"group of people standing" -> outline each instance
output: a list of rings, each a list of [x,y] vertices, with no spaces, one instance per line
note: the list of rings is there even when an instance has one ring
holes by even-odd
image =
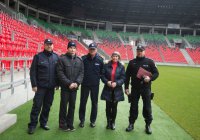
[[[138,115],[138,103],[140,96],[142,96],[143,104],[143,115],[145,119],[145,130],[147,134],[151,134],[152,132],[150,125],[152,121],[151,99],[152,95],[151,90],[151,82],[157,78],[159,74],[156,66],[152,59],[145,58],[145,49],[142,45],[137,47],[137,57],[129,62],[126,71],[124,66],[121,61],[121,57],[119,52],[113,52],[111,56],[111,60],[105,64],[102,57],[97,54],[97,46],[95,43],[91,43],[88,48],[89,52],[81,58],[76,55],[77,48],[75,42],[70,41],[67,46],[67,53],[60,56],[53,52],[53,41],[47,38],[44,42],[44,51],[39,53],[34,56],[30,71],[30,76],[32,88],[35,93],[32,109],[30,115],[30,121],[28,125],[28,134],[34,134],[38,121],[39,114],[40,127],[45,130],[49,130],[50,129],[47,124],[51,105],[52,105],[55,91],[61,86],[59,118],[59,129],[66,131],[74,131],[75,129],[73,124],[76,98],[78,88],[81,84],[80,97],[79,118],[80,122],[79,125],[82,129],[85,124],[85,116],[87,101],[90,94],[92,106],[91,105],[90,123],[90,127],[94,128],[97,117],[98,103],[100,79],[104,84],[104,86],[101,95],[101,99],[106,101],[106,107],[107,129],[115,130],[115,121],[117,114],[117,106],[119,101],[124,101],[124,93],[127,95],[131,104],[129,118],[129,124],[125,131],[129,132],[133,130],[135,121]],[[152,74],[150,75],[142,75],[142,78],[138,78],[138,72],[141,67]],[[129,92],[129,82],[131,78],[131,92]],[[122,85],[125,85],[125,89],[123,89]]]

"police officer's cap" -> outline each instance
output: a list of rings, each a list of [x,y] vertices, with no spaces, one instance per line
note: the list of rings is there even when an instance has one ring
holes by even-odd
[[[45,39],[44,44],[53,44],[53,41],[50,39]]]
[[[96,49],[97,47],[96,43],[92,43],[89,45],[89,49]]]
[[[67,43],[69,44],[68,45],[67,48],[72,47],[76,47],[76,43],[72,41],[71,41]]]
[[[137,47],[137,51],[144,51],[145,49],[146,48],[142,45],[138,45]]]

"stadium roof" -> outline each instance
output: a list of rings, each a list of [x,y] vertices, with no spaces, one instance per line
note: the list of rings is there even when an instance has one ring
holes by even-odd
[[[78,19],[91,20],[99,20],[115,22],[132,23],[138,23],[159,24],[174,23],[184,25],[190,25],[194,23],[200,23],[200,0],[55,0],[20,0],[30,5],[34,5],[34,7],[45,10],[51,13],[58,13],[58,14],[68,18]]]

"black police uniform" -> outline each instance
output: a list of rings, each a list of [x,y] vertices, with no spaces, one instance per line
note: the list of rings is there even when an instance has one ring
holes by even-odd
[[[74,115],[75,105],[77,90],[79,88],[73,90],[69,89],[70,84],[73,83],[77,83],[78,87],[80,85],[83,79],[84,70],[84,66],[81,58],[77,56],[71,56],[71,55],[67,53],[67,54],[61,56],[59,62],[58,61],[57,72],[58,76],[61,87],[61,100],[60,104],[59,121],[59,127],[64,130],[66,130],[69,128],[70,130],[74,130],[73,122],[74,120]],[[67,112],[67,106],[69,103],[68,110]]]
[[[131,79],[131,93],[129,96],[129,102],[131,103],[129,121],[130,124],[134,124],[134,123],[138,116],[138,103],[140,96],[142,96],[143,104],[143,116],[147,125],[150,125],[153,119],[152,117],[151,100],[151,81],[153,81],[158,77],[159,73],[157,68],[153,60],[149,59],[145,57],[136,57],[136,58],[130,61],[129,62],[128,67],[127,65],[126,76],[125,89],[128,89],[129,85],[130,77]],[[140,67],[141,67],[148,71],[152,73],[152,75],[151,79],[149,83],[145,83],[143,80],[145,79],[141,79],[137,78],[137,73]]]
[[[34,56],[32,64],[30,70],[30,78],[32,86],[33,87],[37,87],[37,92],[36,92],[33,100],[33,104],[30,116],[30,122],[27,126],[31,129],[35,128],[38,122],[38,116],[40,112],[40,125],[45,127],[48,120],[48,119],[50,108],[52,104],[54,96],[54,88],[59,85],[58,84],[56,73],[56,66],[59,58],[57,54],[53,52],[49,52],[44,50],[44,51]],[[41,112],[41,108],[42,106],[42,110]]]
[[[96,55],[93,59],[90,55],[91,54],[88,54],[82,57],[82,58],[84,65],[84,77],[83,81],[81,85],[81,94],[80,103],[79,114],[79,118],[82,123],[84,123],[85,119],[86,105],[89,94],[90,93],[92,103],[92,107],[90,117],[90,121],[91,123],[95,123],[97,116],[97,111],[98,99],[99,89],[100,79],[102,75],[103,65],[103,58],[101,57],[97,54]]]

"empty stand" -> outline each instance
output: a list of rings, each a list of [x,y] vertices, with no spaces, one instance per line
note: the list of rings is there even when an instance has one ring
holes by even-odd
[[[196,48],[186,48],[186,50],[192,59],[195,64],[200,64],[200,47]]]
[[[42,29],[34,27],[12,18],[6,14],[2,12],[0,13],[0,17],[1,25],[0,23],[1,28],[0,39],[0,56],[1,58],[8,57],[26,57],[33,58],[34,55],[44,49],[43,42],[46,38],[50,38],[53,40],[54,44],[54,51],[60,55],[66,52],[67,50],[67,44],[69,40],[65,37],[52,35],[51,33],[47,32]],[[77,55],[82,55],[87,53],[87,51],[85,47],[77,41],[76,40],[78,51]],[[3,60],[2,62],[1,60],[1,69],[10,70],[10,61]],[[13,68],[18,69],[23,68],[24,64],[25,63],[21,60],[22,61],[16,61]],[[28,61],[28,65],[30,68],[31,61],[32,60]]]
[[[163,62],[161,55],[159,51],[159,48],[157,46],[153,45],[148,45],[145,49],[145,53],[146,57],[147,57],[154,60],[156,62]]]
[[[96,31],[96,33],[98,37],[98,38],[103,42],[98,44],[99,48],[100,48],[106,53],[110,56],[111,56],[111,55],[114,51],[118,51],[121,55],[121,59],[124,60],[134,59],[133,58],[133,53],[132,46],[128,45],[124,45],[122,44],[117,36],[116,32],[100,31]]]
[[[166,46],[160,46],[160,50],[162,54],[164,57],[165,62],[174,63],[184,63],[186,64],[187,62],[183,55],[178,47],[172,48],[170,48]]]
[[[9,57],[25,57],[32,58],[35,54],[44,49],[43,43],[44,39],[49,38],[53,39],[54,45],[54,51],[60,55],[67,51],[67,43],[70,41],[64,36],[57,36],[53,35],[49,32],[42,30],[44,29],[34,27],[12,18],[1,11],[0,16],[0,58]],[[161,34],[145,34],[129,33],[119,32],[120,37],[122,38],[126,45],[125,45],[121,43],[116,32],[99,30],[95,32],[101,43],[98,43],[98,47],[103,50],[107,54],[110,56],[114,50],[120,52],[122,60],[129,60],[135,57],[134,56],[132,45],[127,45],[129,42],[129,38],[138,39],[141,37],[143,37],[146,44],[146,56],[152,59],[157,62],[180,63],[188,64],[184,57],[181,51],[177,47],[173,48],[169,48],[166,43],[165,36]],[[65,26],[57,24],[52,24],[39,20],[37,20],[39,23],[47,28],[53,29],[62,33],[72,34],[81,33],[81,36],[87,38],[93,38],[92,30],[86,30],[82,28],[73,27]],[[200,38],[192,36],[185,36],[185,39],[196,49],[186,49],[188,53],[196,64],[200,63],[199,51],[200,42]],[[81,56],[88,53],[88,51],[80,42],[76,41],[77,47],[77,55]],[[10,70],[11,62],[7,60],[3,60],[1,63],[1,69]],[[24,63],[21,59],[21,61],[16,61],[14,65],[14,69],[20,69],[24,67]],[[178,35],[167,35],[167,37],[172,44],[174,39],[182,39],[182,37]],[[28,67],[30,67],[31,59],[28,63]]]

